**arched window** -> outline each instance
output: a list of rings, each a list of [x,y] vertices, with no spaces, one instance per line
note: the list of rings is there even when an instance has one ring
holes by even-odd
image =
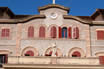
[[[62,38],[67,38],[67,29],[68,28],[64,27],[62,29]]]
[[[51,27],[51,32],[50,30],[51,34],[51,38],[56,38],[57,34],[57,31],[55,26]]]
[[[31,46],[24,48],[21,54],[23,56],[38,56],[39,54],[37,49],[33,47],[29,47]]]
[[[76,51],[72,53],[72,57],[81,57],[81,56],[80,52]]]
[[[26,51],[25,56],[34,56],[34,52],[30,50],[28,51]]]
[[[10,35],[10,29],[2,29],[1,36],[2,37],[9,37]]]
[[[39,37],[43,38],[44,36],[45,38],[45,27],[41,26],[39,30]]]
[[[28,29],[28,37],[30,38],[34,37],[34,27],[32,26],[31,25]]]
[[[73,30],[73,38],[75,39],[79,39],[79,28],[77,27],[76,26]]]

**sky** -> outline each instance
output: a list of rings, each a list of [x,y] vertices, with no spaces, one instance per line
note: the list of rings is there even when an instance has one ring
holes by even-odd
[[[79,16],[91,16],[96,10],[97,9],[104,9],[104,0],[56,0],[56,4],[62,5],[66,7],[70,8],[70,11],[68,15]],[[52,0],[0,0],[0,7],[9,7],[12,11],[14,14],[19,15],[34,15],[39,14],[38,11],[38,7],[40,7],[50,4],[52,4]]]

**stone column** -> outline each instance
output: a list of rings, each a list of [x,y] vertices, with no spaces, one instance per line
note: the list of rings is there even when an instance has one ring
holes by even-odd
[[[22,24],[17,24],[17,28],[16,37],[16,56],[20,56],[21,55],[20,52],[20,46],[21,38],[22,28]]]
[[[87,33],[86,42],[87,40],[86,52],[86,57],[91,57],[91,37],[90,28],[89,25],[86,31]]]

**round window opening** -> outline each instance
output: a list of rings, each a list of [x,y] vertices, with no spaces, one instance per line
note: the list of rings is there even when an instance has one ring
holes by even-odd
[[[81,56],[80,52],[76,51],[72,53],[72,57],[81,57]]]
[[[51,17],[52,19],[56,19],[58,15],[56,14],[58,13],[51,13]]]
[[[26,51],[25,56],[34,56],[34,52],[30,50],[28,51]]]

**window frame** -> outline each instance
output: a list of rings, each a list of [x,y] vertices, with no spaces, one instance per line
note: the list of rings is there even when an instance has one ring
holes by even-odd
[[[40,26],[39,29],[39,38],[45,38],[46,36],[46,28],[44,26]],[[44,27],[44,32],[43,31],[43,30],[41,31],[41,27],[42,28],[42,30]],[[43,34],[42,36],[42,34],[40,33],[44,33],[44,36]]]
[[[50,37],[55,39],[56,37],[57,39],[57,27],[56,26],[52,26],[51,28],[50,26]],[[54,27],[55,31],[52,30]],[[53,33],[54,32],[56,33]],[[54,35],[55,35],[55,36],[54,37]]]
[[[72,39],[80,39],[80,30],[78,26],[76,26],[72,28]]]
[[[103,31],[104,33],[104,29],[96,29],[96,40],[103,41],[104,39],[104,38],[102,39],[98,39],[98,31]],[[104,37],[104,36],[103,35],[103,37]]]
[[[29,39],[34,38],[35,31],[34,26],[28,26],[27,32],[27,36]],[[32,31],[30,31],[31,29],[32,27]],[[31,35],[32,35],[32,36],[31,37]]]
[[[4,28],[1,28],[1,32],[0,35],[1,39],[10,39],[11,37],[11,28],[6,27],[2,27]],[[8,29],[9,31],[9,32],[8,36],[4,36],[3,38],[2,33],[3,35],[2,30],[4,29]],[[7,34],[5,33],[4,33],[5,35]]]
[[[62,33],[62,38],[68,38],[68,28],[66,27],[62,27],[62,30],[61,35]],[[65,30],[65,34],[63,34],[64,32]]]

